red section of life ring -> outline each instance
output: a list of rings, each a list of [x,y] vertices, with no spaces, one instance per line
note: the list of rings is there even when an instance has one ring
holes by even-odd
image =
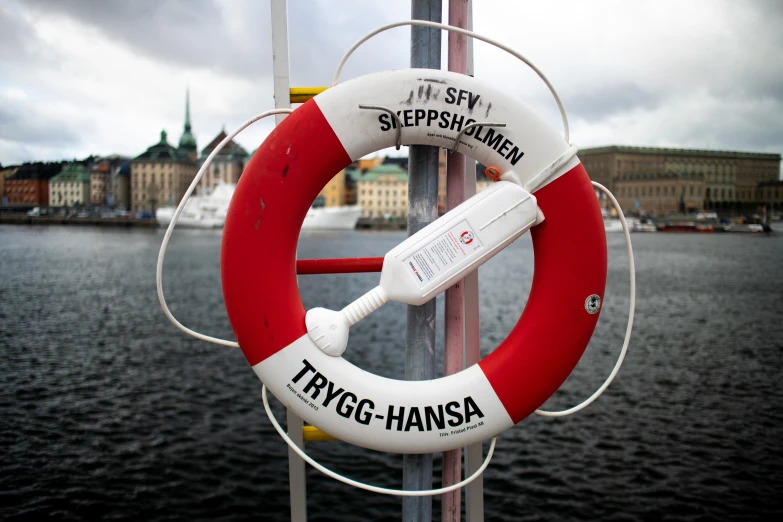
[[[305,312],[299,295],[295,269],[297,240],[306,213],[320,191],[337,172],[349,165],[351,161],[316,104],[310,100],[292,113],[265,140],[251,159],[241,177],[231,202],[224,229],[221,253],[221,269],[224,297],[230,322],[241,348],[251,366],[267,358],[306,333]]]
[[[225,302],[232,328],[249,363],[254,366],[282,350],[306,334],[305,313],[298,291],[295,268],[298,235],[308,209],[320,191],[335,174],[350,164],[351,159],[316,103],[312,99],[290,114],[260,146],[242,176],[231,203],[223,234],[221,269]],[[562,384],[578,362],[594,330],[599,314],[585,311],[585,297],[595,294],[602,299],[605,286],[607,257],[605,234],[597,199],[581,163],[535,193],[546,220],[532,229],[535,259],[534,280],[526,308],[510,335],[479,365],[513,422],[517,422],[534,411]]]

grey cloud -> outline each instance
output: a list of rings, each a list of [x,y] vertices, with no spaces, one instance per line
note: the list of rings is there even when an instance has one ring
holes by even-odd
[[[4,63],[13,62],[27,62],[31,60],[40,58],[36,42],[30,38],[31,29],[18,13],[11,10],[7,4],[0,7],[0,58]]]
[[[567,110],[575,116],[590,121],[599,121],[613,116],[617,114],[638,109],[654,109],[660,102],[658,97],[636,85],[631,83],[620,83],[604,87],[599,90],[581,91],[565,96],[563,100]]]
[[[271,75],[272,64],[270,15],[269,2],[246,1],[242,3],[242,18],[227,20],[216,0],[105,0],[98,2],[91,0],[23,0],[40,15],[56,13],[94,27],[111,40],[118,41],[148,58],[177,66],[215,70],[241,78],[257,80]],[[289,4],[289,49],[293,80],[318,86],[331,78],[339,58],[358,37],[376,26],[380,17],[375,2],[354,1],[340,3],[338,17],[333,2],[317,1],[294,1]],[[398,48],[390,52],[388,46],[370,58],[365,54],[357,54],[347,72],[405,66],[406,53]],[[398,29],[394,34],[379,37],[370,45],[379,48],[377,41],[409,37],[405,29]],[[401,18],[407,17],[407,10],[401,10]]]
[[[682,140],[686,143],[697,143],[704,147],[711,148],[753,151],[781,152],[781,144],[783,144],[783,129],[776,120],[779,120],[779,114],[783,113],[783,104],[778,103],[771,107],[760,104],[742,109],[730,107],[726,113],[716,113],[713,118],[701,122],[695,121],[693,125],[682,129]],[[765,114],[761,114],[765,107],[768,109]]]
[[[80,142],[79,136],[68,126],[67,122],[58,121],[35,109],[28,104],[23,105],[9,103],[6,99],[0,106],[0,139],[10,142],[14,142],[51,147],[72,146]]]
[[[232,33],[221,11],[212,0],[132,0],[106,0],[97,2],[90,0],[25,0],[26,4],[33,8],[39,15],[60,14],[94,27],[102,32],[108,39],[120,42],[137,52],[154,60],[179,66],[214,69],[234,76],[254,77],[271,75],[271,54],[257,34],[238,35]],[[260,10],[266,7],[264,2],[249,2],[248,6],[247,19],[263,20]]]
[[[381,24],[389,22],[388,15],[379,14],[376,2],[340,2],[338,15],[334,2],[320,0],[313,2],[294,1],[289,4],[289,21],[292,80],[300,85],[321,85],[331,80],[339,60],[355,41]],[[408,28],[396,28],[373,38],[350,59],[346,67],[343,79],[362,74],[393,68],[407,67],[409,62],[407,46],[410,37]],[[408,6],[401,3],[401,8],[395,19],[409,18]]]

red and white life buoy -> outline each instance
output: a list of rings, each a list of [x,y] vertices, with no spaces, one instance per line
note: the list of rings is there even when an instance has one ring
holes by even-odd
[[[489,438],[521,421],[547,400],[571,373],[586,347],[597,322],[606,281],[607,253],[602,217],[591,182],[577,157],[571,158],[534,193],[546,221],[531,229],[535,259],[533,283],[525,310],[508,337],[483,361],[454,375],[428,381],[400,381],[373,375],[340,358],[327,355],[306,335],[305,312],[298,291],[295,267],[297,241],[302,222],[313,200],[333,176],[359,157],[396,144],[396,124],[387,113],[359,109],[359,104],[388,107],[400,116],[402,143],[452,148],[460,130],[473,121],[502,121],[506,128],[475,127],[462,135],[460,151],[525,185],[567,152],[569,144],[523,104],[494,87],[466,76],[435,70],[417,69],[376,73],[339,84],[297,108],[266,139],[250,161],[233,196],[224,229],[221,257],[222,283],[227,312],[238,342],[253,370],[280,401],[310,423],[347,442],[377,450],[410,453],[444,451]]]

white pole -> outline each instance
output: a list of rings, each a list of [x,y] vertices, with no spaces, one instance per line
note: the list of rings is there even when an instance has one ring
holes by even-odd
[[[274,94],[275,108],[290,108],[289,60],[288,45],[287,14],[287,0],[271,0],[271,16],[273,55]],[[305,471],[305,462],[289,447],[289,484],[292,522],[307,522],[307,513]],[[288,434],[300,449],[304,447],[302,430],[303,420],[287,409],[287,426]],[[280,124],[287,114],[277,114],[276,119],[276,124]]]

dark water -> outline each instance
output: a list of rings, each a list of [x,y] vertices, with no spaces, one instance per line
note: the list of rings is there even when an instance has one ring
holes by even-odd
[[[167,322],[156,301],[153,270],[162,234],[158,231],[119,231],[82,228],[0,227],[0,519],[285,520],[289,517],[286,446],[273,432],[260,404],[260,384],[239,351],[189,339]],[[566,419],[529,418],[499,437],[497,455],[485,475],[486,520],[753,520],[783,512],[783,394],[780,390],[783,342],[783,236],[760,236],[634,235],[639,289],[635,334],[625,366],[607,394],[586,411]],[[219,284],[219,232],[176,232],[167,261],[165,281],[172,312],[186,324],[206,333],[231,338]],[[628,297],[627,268],[621,235],[611,236],[609,285],[599,328],[576,371],[546,407],[565,408],[588,396],[609,373],[622,342]],[[489,349],[503,339],[520,314],[531,280],[532,248],[524,238],[481,269],[482,348]],[[355,327],[347,358],[370,371],[398,378],[403,375],[404,307],[390,304]],[[308,469],[309,520],[400,520],[401,500],[349,488]],[[388,487],[400,486],[402,457],[357,449],[342,443],[310,444],[314,456],[345,475]],[[314,234],[301,239],[301,258],[381,255],[404,237],[399,233]],[[374,285],[378,275],[304,276],[300,281],[305,306],[341,307]],[[433,501],[437,521],[440,500]]]

